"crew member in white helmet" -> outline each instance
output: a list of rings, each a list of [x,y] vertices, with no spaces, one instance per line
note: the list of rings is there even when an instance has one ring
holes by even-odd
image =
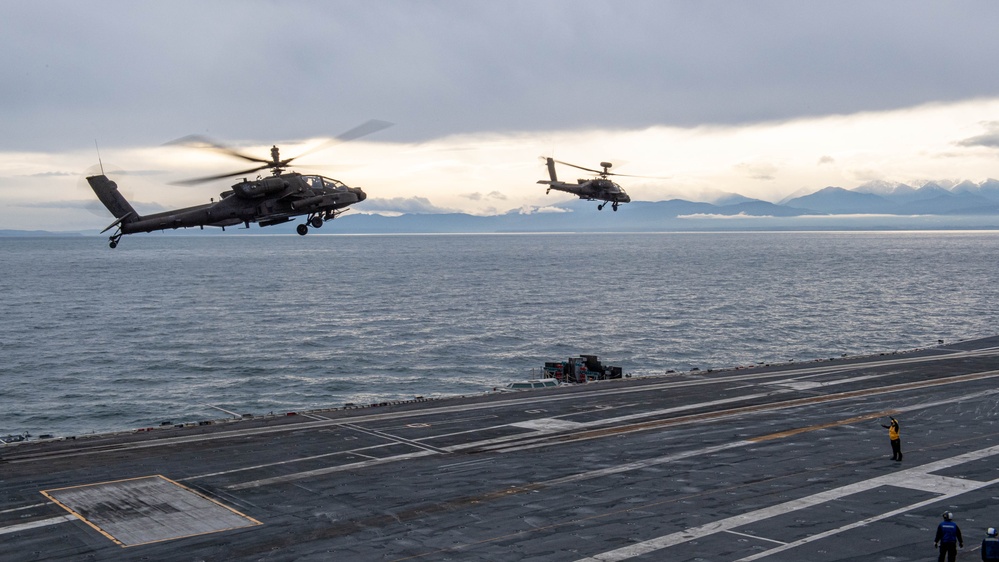
[[[963,539],[959,527],[952,521],[953,515],[951,512],[947,511],[942,514],[943,521],[938,526],[934,543],[934,547],[939,547],[939,551],[938,562],[945,562],[945,556],[948,562],[955,562],[958,546],[963,549]]]
[[[987,529],[987,535],[985,539],[983,539],[981,549],[981,558],[983,562],[999,562],[999,534],[995,528],[991,527]]]

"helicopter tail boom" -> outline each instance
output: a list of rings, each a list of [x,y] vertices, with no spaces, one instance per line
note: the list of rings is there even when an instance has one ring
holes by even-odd
[[[118,221],[114,224],[135,222],[141,218],[130,204],[118,190],[116,183],[104,175],[86,177],[86,179],[99,199]]]

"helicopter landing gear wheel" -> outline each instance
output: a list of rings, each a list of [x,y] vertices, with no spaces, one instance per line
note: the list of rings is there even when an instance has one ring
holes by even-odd
[[[297,233],[302,236],[305,236],[308,232],[308,226],[304,224],[301,224],[297,226]]]
[[[321,216],[316,216],[309,220],[309,225],[316,229],[321,228],[324,222]]]
[[[598,211],[602,210],[604,207],[606,203],[602,203],[597,206]]]
[[[614,202],[612,205],[612,210],[616,212],[618,209],[618,202]]]
[[[109,243],[109,247],[113,249],[117,247],[118,242],[115,240],[111,240]]]
[[[116,248],[121,237],[121,234],[116,234],[109,237],[109,247],[112,249]]]

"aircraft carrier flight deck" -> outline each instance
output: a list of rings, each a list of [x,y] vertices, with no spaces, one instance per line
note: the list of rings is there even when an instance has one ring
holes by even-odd
[[[986,527],[999,527],[999,336],[883,355],[599,382],[536,390],[320,411],[111,435],[31,441],[0,447],[0,556],[1,560],[324,561],[480,560],[485,561],[897,561],[935,559],[934,534],[942,512],[951,511],[965,538],[959,560],[977,559]],[[903,461],[892,461],[887,426],[889,415],[900,421]]]

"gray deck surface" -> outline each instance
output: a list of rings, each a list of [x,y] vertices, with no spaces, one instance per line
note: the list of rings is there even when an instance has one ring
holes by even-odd
[[[977,560],[985,528],[999,525],[999,337],[905,353],[715,372],[697,372],[532,391],[317,412],[187,428],[20,444],[0,449],[0,560],[45,560],[382,560],[595,561],[634,560],[899,561],[936,559],[932,539],[942,511],[952,510],[966,540],[958,559]],[[891,462],[887,430],[881,427],[890,413],[901,422],[904,461]]]

